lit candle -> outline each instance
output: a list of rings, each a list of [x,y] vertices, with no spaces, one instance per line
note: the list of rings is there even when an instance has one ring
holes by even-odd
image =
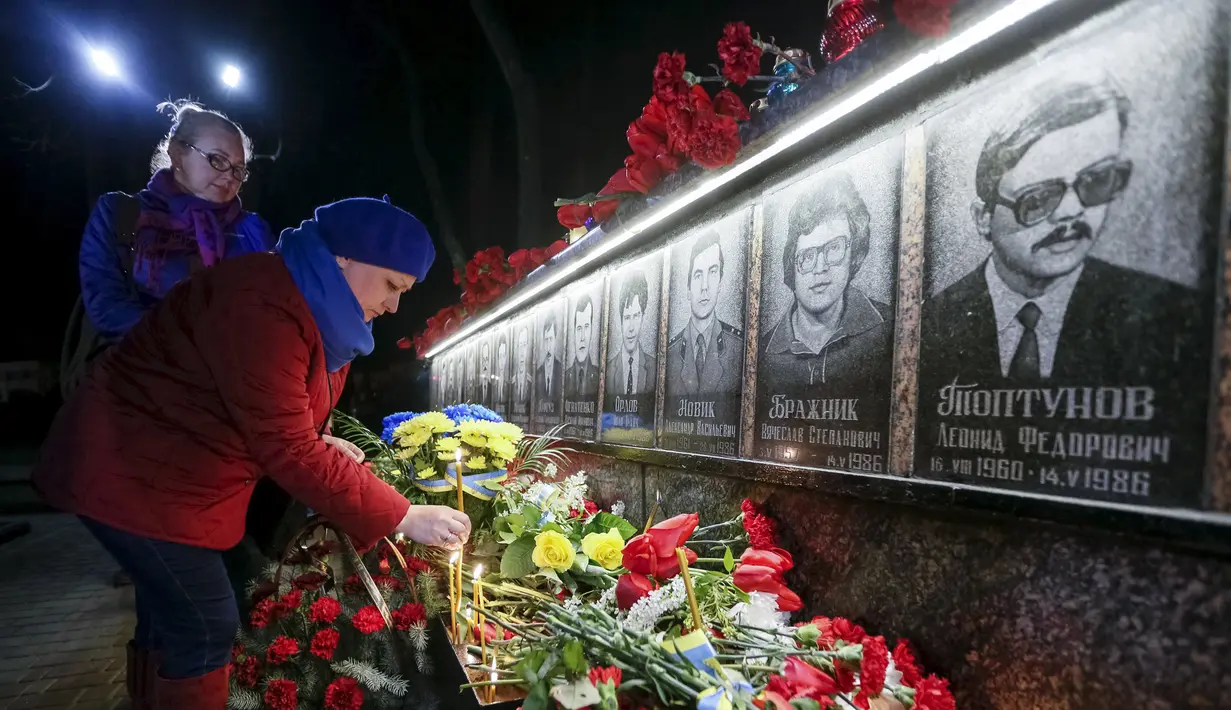
[[[491,672],[490,679],[494,685],[489,685],[487,689],[487,703],[492,705],[495,701],[495,695],[496,689],[494,684],[498,678],[498,674],[496,670],[496,655],[494,652],[492,662],[493,671]]]
[[[685,548],[680,547],[676,549],[676,553],[680,569],[680,573],[683,579],[693,619],[694,629],[699,630],[703,628],[702,618],[699,610],[688,566],[688,561],[685,552]]]
[[[460,553],[455,552],[449,559],[448,577],[450,620],[449,627],[455,639],[457,638],[457,625],[456,618],[459,608],[459,602],[460,592],[455,586],[456,578],[455,569],[460,568],[459,561]]]
[[[473,605],[476,611],[476,627],[478,632],[481,655],[481,663],[486,663],[486,643],[484,630],[483,597],[481,589],[481,575],[483,568],[481,564],[475,566],[472,579],[473,593]]]
[[[462,450],[459,444],[455,454],[455,476],[457,495],[457,510],[464,513],[464,495],[462,478],[463,478]]]

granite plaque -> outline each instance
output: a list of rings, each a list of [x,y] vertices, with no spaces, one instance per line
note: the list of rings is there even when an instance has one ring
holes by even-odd
[[[895,278],[903,143],[896,137],[766,194],[754,445],[757,458],[861,472],[884,472],[887,457],[893,345]]]
[[[535,369],[533,414],[530,432],[543,435],[563,422],[563,352],[565,344],[564,312],[566,304],[562,297],[544,304],[535,311]]]
[[[510,406],[506,420],[521,427],[525,430],[529,430],[531,422],[531,411],[534,388],[534,360],[532,351],[534,324],[534,314],[528,314],[514,321],[509,329],[512,350]]]
[[[661,320],[663,253],[658,252],[615,270],[608,280],[608,299],[609,306],[606,373],[602,425],[602,439],[608,442],[652,447],[654,443],[654,424],[659,374],[657,355]]]
[[[507,418],[509,411],[509,405],[511,398],[511,377],[510,379],[512,357],[510,343],[510,330],[504,322],[495,326],[489,338],[492,355],[492,367],[490,377],[490,386],[489,395],[483,403],[503,418]]]
[[[1199,507],[1202,493],[1212,352],[1214,262],[1227,109],[1226,3],[1193,0],[1173,3],[1130,3],[1051,42],[926,124],[928,146],[925,293],[921,337],[916,471],[919,475],[982,486],[1129,503]]]
[[[663,448],[733,457],[737,454],[745,351],[744,324],[747,276],[747,254],[751,241],[752,208],[743,208],[713,223],[696,228],[671,247],[668,328],[664,417],[660,440]]]
[[[604,283],[601,275],[595,275],[581,287],[568,294],[566,364],[564,371],[564,421],[567,426],[562,434],[571,438],[594,440],[597,426],[600,359],[601,355],[600,344]]]

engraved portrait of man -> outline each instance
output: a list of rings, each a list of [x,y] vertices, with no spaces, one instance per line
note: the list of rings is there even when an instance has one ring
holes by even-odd
[[[657,385],[657,363],[654,355],[646,351],[643,344],[642,331],[645,326],[657,327],[657,320],[646,317],[649,291],[645,275],[640,271],[633,271],[625,277],[620,287],[616,310],[612,317],[612,328],[609,336],[619,343],[618,351],[609,357],[607,365],[607,390],[617,395],[630,396],[645,394]]]
[[[490,395],[492,384],[492,364],[491,341],[485,339],[480,346],[478,384],[479,394],[479,401],[485,405],[490,405],[491,402]]]
[[[743,372],[744,345],[742,329],[718,319],[716,311],[728,275],[718,232],[712,230],[704,233],[694,241],[689,252],[686,276],[687,297],[690,308],[689,318],[681,330],[672,336],[667,347],[667,395],[693,395],[705,393],[726,393],[739,391]]]
[[[591,296],[584,294],[577,298],[571,314],[572,326],[571,342],[573,346],[565,376],[565,398],[574,400],[597,397],[598,389],[598,365],[591,350],[591,336],[597,332],[596,311],[594,300]]]
[[[494,402],[502,406],[508,402],[509,359],[509,344],[506,332],[502,331],[497,339],[496,352],[496,367],[494,377]]]
[[[515,337],[514,360],[514,372],[512,377],[513,397],[514,402],[528,408],[532,392],[532,381],[530,373],[530,326],[526,323],[522,323],[517,328]]]
[[[541,361],[537,366],[535,383],[537,400],[541,402],[548,402],[555,401],[561,391],[561,363],[557,355],[557,337],[559,336],[556,318],[548,316],[544,318],[541,327]]]

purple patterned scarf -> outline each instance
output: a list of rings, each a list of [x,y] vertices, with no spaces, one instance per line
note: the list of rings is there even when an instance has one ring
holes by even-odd
[[[137,223],[136,264],[146,262],[149,266],[149,288],[157,292],[159,288],[159,274],[162,264],[171,257],[199,254],[204,265],[209,267],[225,257],[226,234],[244,215],[239,197],[226,203],[218,204],[188,194],[175,182],[170,169],[164,168],[154,173],[146,187],[135,195],[142,206]]]

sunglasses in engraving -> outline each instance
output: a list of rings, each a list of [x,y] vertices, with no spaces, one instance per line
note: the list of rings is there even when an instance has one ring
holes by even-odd
[[[820,246],[808,247],[797,252],[795,256],[795,266],[798,273],[805,274],[813,271],[819,263],[826,267],[830,267],[840,265],[846,257],[849,244],[849,238],[844,236],[830,241]]]
[[[997,203],[1011,209],[1017,222],[1024,227],[1031,227],[1044,221],[1057,209],[1071,187],[1082,205],[1089,208],[1107,204],[1117,197],[1128,184],[1132,169],[1132,161],[1109,158],[1093,164],[1080,171],[1071,184],[1060,178],[1035,183],[1018,189],[1012,199],[997,195]]]
[[[196,146],[185,141],[178,141],[182,144],[204,157],[212,168],[221,173],[231,172],[234,177],[241,182],[246,182],[250,175],[249,169],[243,165],[235,165],[225,156],[219,153],[207,153]]]

